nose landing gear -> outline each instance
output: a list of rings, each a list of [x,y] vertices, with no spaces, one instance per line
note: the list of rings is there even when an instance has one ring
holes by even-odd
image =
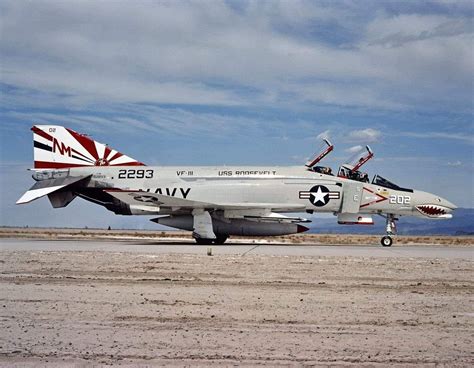
[[[382,237],[381,240],[381,245],[385,247],[389,247],[393,244],[393,240],[391,236],[396,234],[396,225],[395,221],[399,220],[392,214],[388,214],[385,216],[386,220],[386,231],[387,235]]]
[[[381,238],[381,242],[382,246],[386,247],[390,247],[392,245],[393,241],[391,237],[389,236],[384,236]]]

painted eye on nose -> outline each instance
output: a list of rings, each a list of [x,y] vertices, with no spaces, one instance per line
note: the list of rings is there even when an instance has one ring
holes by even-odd
[[[439,198],[436,199],[438,200],[436,201],[441,202],[441,199]]]

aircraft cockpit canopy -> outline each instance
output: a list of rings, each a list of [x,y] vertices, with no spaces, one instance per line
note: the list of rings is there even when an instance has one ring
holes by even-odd
[[[379,175],[375,175],[372,181],[372,184],[378,185],[386,188],[391,189],[408,192],[413,192],[413,189],[403,188],[386,179]]]
[[[319,148],[316,152],[312,157],[312,158],[307,161],[305,165],[310,169],[311,169],[316,172],[315,165],[318,163],[331,152],[334,148],[334,147],[331,142],[327,139],[323,139],[322,143]]]
[[[331,168],[330,167],[320,166],[313,166],[312,169],[314,172],[323,174],[328,175],[334,175]]]
[[[369,182],[369,178],[367,173],[352,169],[349,165],[344,165],[339,168],[338,177],[348,178],[349,179],[362,182]]]
[[[322,143],[318,150],[312,157],[312,158],[307,161],[305,165],[307,168],[307,170],[322,174],[329,175],[333,175],[331,167],[321,166],[316,166],[317,162],[318,163],[331,152],[334,148],[331,142],[327,139],[323,139]]]
[[[360,171],[359,170],[365,163],[371,159],[374,155],[372,151],[368,145],[364,148],[360,147],[360,149],[350,158],[346,164],[342,165],[339,169],[338,176],[341,177],[363,182],[369,182],[368,174]]]
[[[359,147],[353,147],[357,150],[356,151],[350,159],[346,162],[344,166],[352,167],[350,168],[354,171],[355,171],[359,170],[363,165],[371,159],[374,155],[372,151],[369,146],[364,146],[366,147],[357,146]]]

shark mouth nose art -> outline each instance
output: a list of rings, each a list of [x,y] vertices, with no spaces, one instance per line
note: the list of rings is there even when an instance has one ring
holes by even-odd
[[[444,207],[436,205],[418,205],[420,206],[416,206],[417,210],[424,215],[431,217],[436,217],[445,215],[448,213],[448,209]]]

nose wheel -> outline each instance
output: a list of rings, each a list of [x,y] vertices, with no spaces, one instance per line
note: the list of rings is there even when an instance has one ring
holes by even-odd
[[[386,231],[387,235],[382,237],[381,240],[381,245],[385,247],[389,247],[393,244],[393,240],[391,236],[396,234],[396,225],[395,221],[399,220],[392,214],[387,214],[386,217]]]
[[[382,246],[386,247],[390,247],[392,245],[393,241],[393,239],[389,236],[385,236],[381,238],[381,242]]]

